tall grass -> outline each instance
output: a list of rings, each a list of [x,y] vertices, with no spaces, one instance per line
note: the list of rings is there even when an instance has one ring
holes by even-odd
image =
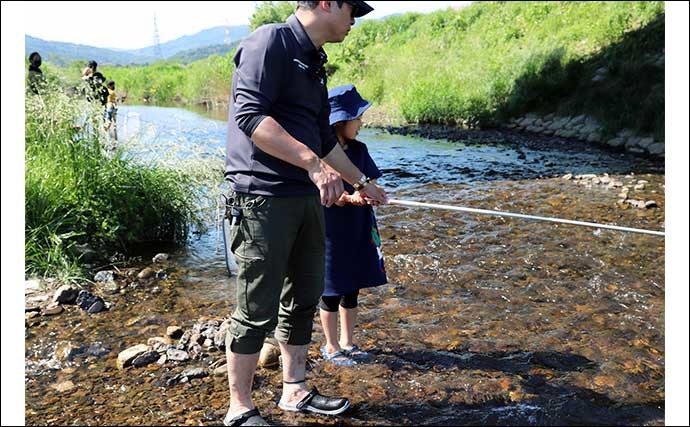
[[[84,275],[82,255],[87,247],[104,258],[116,251],[125,253],[137,242],[155,240],[182,241],[186,238],[189,225],[197,220],[196,193],[193,175],[185,170],[140,163],[126,156],[122,148],[113,148],[103,131],[103,109],[101,105],[87,104],[82,100],[68,97],[58,85],[44,89],[41,96],[26,96],[25,228],[25,270],[28,275],[55,276],[67,281]]]

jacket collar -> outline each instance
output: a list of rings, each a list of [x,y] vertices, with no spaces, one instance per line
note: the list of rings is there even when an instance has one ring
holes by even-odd
[[[321,48],[317,50],[306,31],[301,23],[293,13],[286,21],[286,22],[291,29],[302,49],[305,53],[317,54],[315,53],[323,53],[325,56],[325,51]]]

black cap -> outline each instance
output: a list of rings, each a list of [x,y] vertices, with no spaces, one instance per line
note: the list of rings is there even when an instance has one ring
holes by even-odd
[[[363,16],[369,13],[375,9],[363,1],[345,1],[353,7],[354,14],[353,12],[353,17],[358,18]]]

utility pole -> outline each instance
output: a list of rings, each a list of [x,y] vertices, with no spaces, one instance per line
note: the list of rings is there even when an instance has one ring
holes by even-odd
[[[155,12],[154,14],[154,33],[153,37],[154,45],[154,56],[158,59],[163,59],[163,58],[160,45],[160,39],[158,30],[157,25],[157,20]]]

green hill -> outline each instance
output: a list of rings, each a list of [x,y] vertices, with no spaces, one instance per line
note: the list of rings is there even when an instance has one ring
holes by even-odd
[[[609,133],[625,127],[662,136],[664,125],[664,65],[657,60],[664,51],[664,2],[478,2],[462,9],[441,11],[425,15],[407,14],[380,21],[365,21],[355,27],[343,43],[327,45],[331,78],[329,86],[353,82],[390,122],[400,122],[475,125],[490,125],[526,112],[591,115],[600,121]]]

